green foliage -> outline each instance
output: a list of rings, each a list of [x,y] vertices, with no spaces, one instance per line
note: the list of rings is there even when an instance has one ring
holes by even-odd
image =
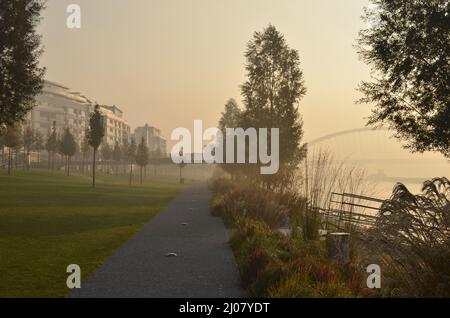
[[[23,120],[28,112],[35,106],[35,96],[41,91],[45,69],[39,67],[39,57],[42,52],[40,42],[41,38],[36,32],[36,28],[40,21],[40,14],[44,6],[45,1],[41,0],[2,0],[0,4],[0,116],[0,127],[6,125],[10,126]]]
[[[6,128],[6,132],[4,136],[4,143],[6,147],[11,148],[15,148],[22,144],[22,131],[21,126],[16,124],[17,125],[11,125]]]
[[[132,162],[135,160],[136,156],[137,147],[136,142],[134,138],[131,138],[131,141],[128,146],[126,153],[128,159]]]
[[[105,134],[105,131],[103,117],[100,111],[100,106],[96,104],[94,111],[91,113],[89,121],[89,127],[86,134],[88,141],[90,146],[94,148],[94,151],[96,151],[100,145]]]
[[[252,40],[248,42],[245,56],[247,60],[246,68],[247,74],[247,80],[242,86],[242,92],[245,108],[242,115],[242,121],[243,127],[266,128],[279,128],[280,152],[280,171],[275,175],[268,175],[263,178],[266,185],[270,187],[285,185],[291,176],[291,171],[296,168],[306,152],[306,146],[301,144],[301,139],[303,135],[302,122],[298,111],[297,104],[306,93],[298,52],[288,46],[284,37],[274,26],[270,25],[261,32],[255,32]]]
[[[233,129],[241,127],[242,116],[242,112],[237,103],[234,99],[229,99],[225,105],[224,113],[222,112],[218,127],[221,131],[224,137],[226,137],[226,128],[231,128]],[[231,178],[237,178],[240,168],[240,164],[226,163],[220,166],[233,177]],[[234,162],[237,162],[237,145],[235,142],[235,147],[234,151],[235,157]],[[226,141],[223,142],[224,152],[222,153],[226,154]]]
[[[267,225],[262,222],[241,217],[236,223],[237,227],[230,241],[235,255],[243,283],[247,290],[249,297],[343,297],[376,296],[376,294],[363,287],[364,279],[361,271],[349,265],[343,265],[327,259],[324,242],[316,241],[306,241],[296,240],[273,231]]]
[[[64,155],[70,157],[71,157],[76,154],[77,148],[77,144],[73,135],[67,127],[64,131],[63,135],[60,142],[60,152]]]
[[[221,194],[220,202],[212,200],[216,205],[214,208],[215,213],[221,215],[227,225],[233,225],[242,215],[253,219],[262,221],[272,228],[279,227],[283,219],[287,216],[288,212],[286,208],[281,202],[282,197],[278,194],[252,184],[241,182],[226,181],[226,179],[214,180],[212,187],[216,190],[225,187],[220,185],[223,181],[227,188],[224,192],[216,192]]]
[[[437,151],[450,158],[450,87],[448,83],[450,75],[450,65],[449,61],[450,43],[448,36],[450,29],[450,1],[434,0],[372,0],[373,9],[366,9],[364,20],[370,27],[360,32],[358,43],[359,54],[373,69],[373,82],[362,82],[360,90],[365,96],[361,101],[376,105],[367,124],[372,125],[386,124],[396,132],[396,137],[404,142],[404,146],[412,151]]]
[[[148,165],[149,159],[149,154],[147,146],[146,146],[144,138],[143,137],[137,148],[136,157],[136,162],[139,166],[144,167]]]

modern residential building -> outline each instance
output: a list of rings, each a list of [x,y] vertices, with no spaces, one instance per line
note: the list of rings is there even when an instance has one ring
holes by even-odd
[[[56,125],[57,132],[60,133],[67,127],[70,129],[79,144],[84,139],[86,130],[89,124],[89,116],[94,108],[95,102],[78,92],[73,92],[67,87],[63,85],[45,80],[42,94],[37,96],[37,105],[27,116],[27,125],[40,132],[43,136],[47,136],[51,130],[54,122]],[[114,105],[100,105],[100,110],[104,117],[105,129],[105,134],[104,139],[112,148],[117,141],[121,145],[125,139],[129,140],[131,136],[131,131],[130,126],[124,118],[122,110]],[[137,127],[134,131],[134,137],[138,143],[143,137],[150,152],[154,152],[159,151],[164,158],[167,154],[166,145],[166,141],[161,135],[161,130],[147,124],[142,127]]]
[[[138,144],[144,137],[144,141],[150,152],[154,152],[159,151],[162,156],[165,157],[167,153],[166,146],[166,141],[161,135],[161,131],[155,127],[145,124],[145,126],[135,128],[134,133],[134,138]]]
[[[123,118],[123,114],[122,110],[115,106],[100,105],[100,110],[104,116],[105,122],[105,134],[104,139],[109,145],[113,146],[117,142],[121,145],[125,139],[129,141],[130,135],[130,127],[127,121]]]
[[[27,124],[38,131],[45,136],[49,133],[54,122],[56,123],[56,127],[59,132],[64,128],[69,127],[79,143],[84,137],[88,122],[89,114],[92,108],[92,104],[91,100],[79,93],[70,91],[68,87],[49,81],[45,81],[42,93],[36,97],[37,105],[27,116]]]
[[[59,133],[68,126],[79,144],[84,137],[88,127],[89,115],[93,110],[95,103],[88,98],[78,92],[73,92],[67,87],[63,85],[45,80],[42,93],[36,97],[37,105],[27,116],[27,124],[38,131],[45,136],[51,131],[54,121],[56,124],[56,128]],[[100,110],[105,118],[105,141],[113,146],[117,140],[120,144],[125,139],[130,139],[130,127],[127,122],[123,117],[123,112],[116,106],[101,105]]]

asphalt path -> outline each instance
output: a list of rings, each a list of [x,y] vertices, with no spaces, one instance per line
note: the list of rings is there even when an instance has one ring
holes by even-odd
[[[228,244],[228,233],[221,219],[211,216],[209,209],[211,194],[206,185],[199,184],[190,187],[147,223],[142,230],[127,242],[110,257],[91,275],[82,281],[81,288],[75,290],[68,297],[92,297],[96,298],[119,297],[148,297],[155,298],[166,297],[197,298],[201,297],[209,298],[218,297],[231,298],[244,297],[244,292],[240,285],[239,276],[233,254]]]

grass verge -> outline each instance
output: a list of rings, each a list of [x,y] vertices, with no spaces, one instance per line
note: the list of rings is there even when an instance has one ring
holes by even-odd
[[[66,286],[66,267],[70,264],[80,264],[83,278],[87,277],[109,256],[119,247],[136,233],[171,200],[179,194],[183,188],[176,180],[164,179],[153,179],[146,181],[143,185],[127,186],[127,177],[99,176],[96,190],[91,188],[89,177],[81,176],[66,177],[62,172],[50,173],[46,171],[15,171],[11,177],[0,170],[0,297],[64,297],[69,291]]]

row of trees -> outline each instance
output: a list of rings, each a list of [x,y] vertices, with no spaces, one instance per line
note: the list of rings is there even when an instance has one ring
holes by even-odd
[[[23,156],[22,164],[23,168],[30,169],[31,158],[31,152],[36,152],[38,164],[40,161],[42,150],[48,150],[48,167],[54,170],[55,156],[58,153],[64,157],[66,170],[69,175],[70,159],[76,153],[78,146],[73,135],[67,127],[59,138],[54,126],[45,139],[39,131],[27,126],[23,128],[19,124],[7,126],[2,136],[0,136],[0,148],[2,148],[2,165],[4,161],[5,153],[5,146],[8,150],[7,161],[8,173],[10,175],[14,160],[17,168],[19,161],[19,153],[22,152]],[[15,153],[15,160],[12,154]]]
[[[5,146],[8,150],[7,159],[7,164],[8,174],[10,174],[13,167],[13,160],[18,166],[19,158],[19,152],[23,152],[23,159],[22,163],[23,167],[29,170],[31,153],[36,152],[38,157],[37,161],[40,162],[40,152],[45,149],[48,153],[48,169],[55,170],[56,155],[60,155],[64,163],[65,170],[69,176],[72,157],[78,153],[82,161],[81,167],[84,174],[85,168],[85,161],[91,153],[93,156],[93,167],[92,171],[93,175],[93,184],[95,187],[95,176],[97,157],[97,150],[100,149],[100,157],[102,161],[107,163],[114,162],[116,174],[118,174],[118,168],[119,164],[128,162],[130,166],[130,184],[132,183],[133,171],[133,164],[137,164],[140,168],[140,182],[142,185],[143,179],[143,171],[152,159],[159,159],[164,155],[159,151],[149,152],[143,138],[138,145],[132,137],[130,143],[126,138],[121,145],[117,141],[113,147],[103,140],[104,133],[103,122],[103,118],[96,108],[92,115],[88,131],[84,140],[78,145],[76,140],[69,128],[65,128],[62,134],[58,134],[56,128],[56,121],[45,139],[38,130],[33,129],[29,126],[23,127],[19,124],[7,126],[2,136],[0,136],[0,147],[2,150],[2,162],[4,161],[5,155]]]

